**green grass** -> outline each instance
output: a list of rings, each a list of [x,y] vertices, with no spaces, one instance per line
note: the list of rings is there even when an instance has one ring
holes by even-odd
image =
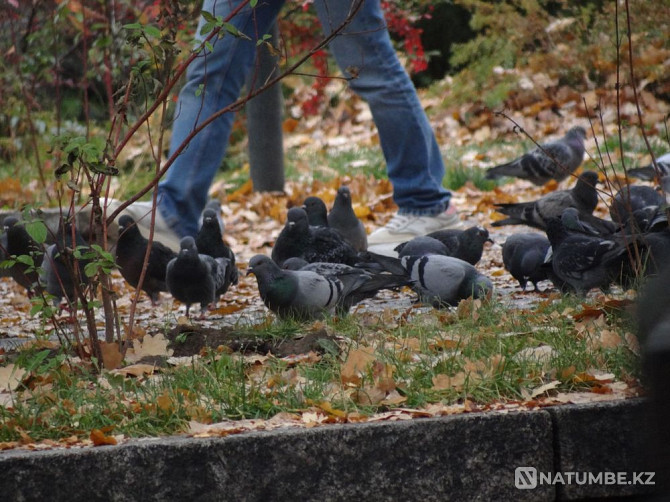
[[[401,397],[403,407],[418,408],[435,403],[454,404],[469,400],[478,404],[525,400],[537,387],[557,379],[560,383],[551,393],[590,389],[592,384],[575,377],[594,369],[615,374],[616,380],[627,381],[639,375],[639,359],[625,343],[609,348],[598,343],[599,330],[581,331],[573,315],[581,311],[583,300],[570,296],[545,301],[533,309],[511,312],[504,299],[482,303],[467,301],[451,311],[424,309],[407,317],[395,312],[369,313],[327,320],[322,327],[340,336],[338,344],[328,343],[320,360],[295,364],[286,360],[270,357],[261,363],[248,361],[238,354],[210,350],[193,365],[167,367],[151,378],[127,378],[104,371],[101,376],[84,364],[69,366],[64,357],[37,351],[21,354],[20,364],[32,370],[32,377],[14,393],[12,406],[0,406],[0,441],[17,441],[25,433],[33,439],[63,439],[74,435],[85,439],[93,428],[131,436],[167,435],[185,431],[190,420],[219,422],[226,419],[269,418],[280,412],[300,413],[316,403],[328,402],[337,411],[367,415],[393,407],[377,397],[380,387]],[[259,328],[268,338],[278,341],[304,333],[311,327],[293,322],[276,322]],[[356,382],[344,382],[347,358],[361,349],[370,350],[373,357]],[[625,315],[609,315],[599,329],[611,330],[623,337],[631,331],[631,321]],[[551,350],[545,357],[538,347],[550,346]],[[453,385],[439,386],[448,377]]]

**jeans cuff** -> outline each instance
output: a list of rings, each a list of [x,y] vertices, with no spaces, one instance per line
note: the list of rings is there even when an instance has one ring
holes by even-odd
[[[404,216],[427,216],[432,217],[437,216],[441,214],[447,210],[449,206],[449,202],[446,202],[430,208],[419,209],[405,208],[398,208],[397,214]]]

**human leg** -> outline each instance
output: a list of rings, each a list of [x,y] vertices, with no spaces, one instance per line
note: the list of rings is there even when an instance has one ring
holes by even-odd
[[[351,88],[368,102],[379,133],[381,146],[387,163],[388,174],[394,186],[394,198],[400,209],[400,214],[436,215],[444,211],[448,206],[450,194],[442,185],[444,166],[436,139],[410,79],[398,59],[387,31],[379,0],[366,0],[360,10],[343,32],[330,44],[330,48],[340,68],[347,74],[347,68],[356,68],[358,76],[350,81]],[[352,2],[337,0],[316,0],[315,5],[325,32],[330,32],[346,18]]]
[[[176,108],[170,147],[170,155],[174,154],[197,126],[213,114],[237,100],[252,68],[256,51],[256,39],[266,33],[276,18],[284,1],[273,0],[272,2],[260,2],[255,9],[245,7],[229,21],[252,40],[246,40],[227,33],[220,39],[213,42],[213,51],[206,51],[192,62],[187,71],[187,81],[180,93]],[[195,235],[199,216],[206,203],[208,190],[226,151],[234,117],[232,111],[218,118],[192,138],[178,156],[159,185],[159,211],[167,225],[180,236]],[[225,19],[233,9],[239,5],[240,0],[204,0],[203,10]],[[200,30],[205,21],[201,17],[196,38],[198,42],[203,39]]]

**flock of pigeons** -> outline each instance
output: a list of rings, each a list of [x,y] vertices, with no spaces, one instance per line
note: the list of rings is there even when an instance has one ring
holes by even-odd
[[[475,268],[482,256],[485,243],[491,241],[488,231],[482,227],[442,230],[397,245],[395,258],[368,251],[366,230],[354,213],[349,187],[339,187],[331,212],[319,197],[307,197],[302,207],[289,208],[286,222],[269,255],[253,255],[246,272],[255,276],[263,303],[279,317],[310,321],[331,314],[345,315],[352,306],[384,289],[412,288],[420,301],[437,307],[455,305],[462,299],[484,297],[494,289],[491,280]],[[506,216],[491,226],[525,225],[545,232],[525,232],[509,235],[502,247],[503,264],[524,291],[529,281],[538,289],[538,281],[551,280],[558,289],[583,294],[594,288],[606,290],[614,283],[630,288],[641,269],[647,274],[657,273],[663,263],[670,261],[670,238],[664,193],[646,185],[626,185],[610,200],[610,221],[592,215],[599,199],[597,172],[583,171],[571,189],[553,191],[535,201],[496,205],[496,210]],[[209,206],[203,211],[201,227],[197,235],[182,238],[178,254],[155,240],[150,247],[129,215],[120,216],[115,259],[122,275],[131,286],[141,288],[155,304],[163,291],[185,304],[188,317],[192,303],[200,303],[202,313],[239,281],[234,252],[224,243],[220,212]],[[34,242],[18,218],[7,217],[0,241],[0,251],[13,259],[9,274],[32,295],[42,289],[60,300],[76,301],[77,285],[87,284],[86,268],[92,258],[85,252],[87,245],[71,225],[63,225],[53,243],[46,249]],[[583,163],[585,130],[576,126],[559,140],[538,147],[511,162],[488,169],[487,178],[509,176],[528,180],[537,185],[566,179]],[[627,171],[629,175],[652,181],[670,173],[670,153],[651,165]]]

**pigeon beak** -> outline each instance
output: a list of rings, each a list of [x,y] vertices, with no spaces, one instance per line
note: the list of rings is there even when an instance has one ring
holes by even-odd
[[[490,238],[489,238],[484,242],[488,242],[492,244],[495,244],[495,241]]]
[[[250,274],[254,274],[254,272],[253,267],[250,267],[247,269],[246,276],[252,275]]]

